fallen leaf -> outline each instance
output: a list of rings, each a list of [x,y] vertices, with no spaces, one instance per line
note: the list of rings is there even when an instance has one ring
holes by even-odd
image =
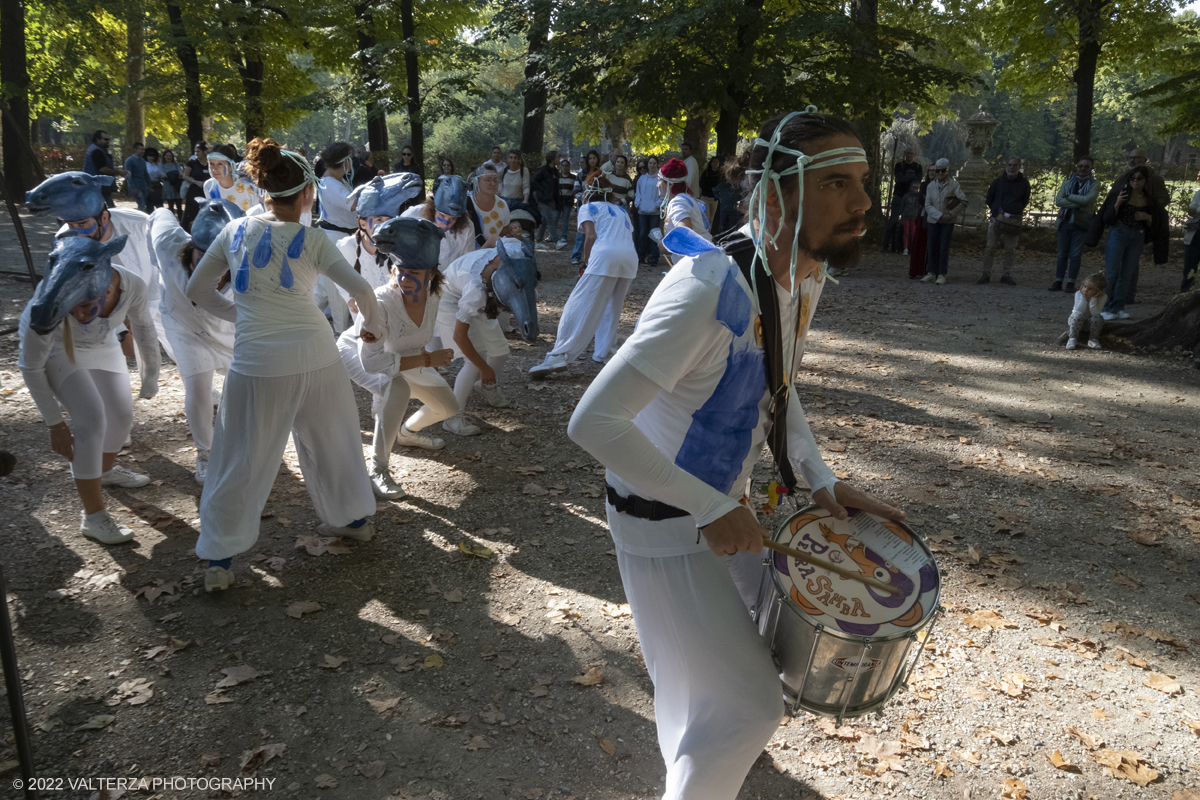
[[[954,776],[954,773],[949,767],[945,761],[937,760],[935,763],[935,776],[938,777],[948,778]]]
[[[298,619],[302,618],[306,614],[313,613],[324,610],[322,605],[318,602],[312,601],[299,601],[291,603],[287,606],[286,613],[289,616]]]
[[[869,734],[862,734],[855,747],[857,751],[877,761],[882,766],[894,771],[904,771],[901,755],[902,747],[900,741],[886,741]]]
[[[461,552],[470,557],[484,559],[488,559],[492,554],[492,550],[484,546],[472,543],[460,542],[458,547]]]
[[[823,732],[826,737],[835,738],[847,741],[857,740],[860,733],[848,725],[836,726],[834,720],[826,717],[821,717],[816,720],[816,726]]]
[[[1182,693],[1182,689],[1179,683],[1170,676],[1160,673],[1151,672],[1147,674],[1146,678],[1143,685],[1169,695]]]
[[[1010,800],[1026,800],[1028,793],[1027,787],[1019,779],[1007,779],[1002,786],[1002,790],[1001,797]]]
[[[462,602],[464,598],[462,591],[458,589],[456,589],[449,592],[444,593],[443,598],[446,602],[458,603]]]
[[[376,760],[358,766],[358,772],[370,780],[376,780],[382,777],[386,771],[386,763],[380,760]]]
[[[408,656],[400,656],[390,660],[397,672],[408,672],[417,661],[416,657]]]
[[[1195,721],[1184,719],[1183,721],[1191,731],[1195,734],[1200,735],[1200,720]]]
[[[538,788],[534,788],[526,792],[524,796],[525,800],[538,800],[544,793],[542,789]]]
[[[1158,778],[1158,773],[1144,763],[1144,759],[1134,751],[1115,751],[1107,749],[1102,749],[1092,755],[1094,761],[1104,767],[1105,772],[1113,778],[1124,778],[1143,788]]]
[[[332,775],[326,774],[320,774],[315,779],[315,784],[318,789],[334,789],[338,788],[338,782]]]
[[[425,658],[423,663],[425,668],[440,668],[444,666],[444,661],[441,655],[435,653],[430,655]]]
[[[992,685],[995,690],[1014,698],[1020,698],[1024,696],[1025,692],[1025,684],[1029,676],[1022,674],[1011,673],[1004,676],[1002,680]]]
[[[241,772],[247,776],[274,759],[283,755],[286,751],[286,745],[281,743],[273,743],[248,750],[242,755],[241,766]]]
[[[349,554],[351,550],[340,537],[325,537],[309,533],[298,536],[294,548],[303,548],[312,556]]]
[[[1112,717],[1102,709],[1097,708],[1093,710],[1092,715],[1093,719],[1102,720]]]
[[[224,668],[221,671],[227,676],[216,683],[215,688],[220,689],[231,687],[250,681],[258,677],[259,673],[254,669],[246,664],[237,666]]]
[[[969,561],[974,564],[978,564],[982,557],[982,552],[979,548],[969,545],[967,549],[967,556]]]
[[[111,724],[115,719],[115,715],[104,715],[102,714],[93,716],[84,723],[78,726],[73,730],[77,732],[89,730],[100,730]]]
[[[1160,544],[1156,533],[1149,531],[1128,531],[1127,535],[1129,539],[1145,546],[1155,546]]]
[[[384,700],[367,699],[372,709],[378,713],[383,714],[390,717],[392,712],[403,698],[398,697]]]
[[[979,766],[983,760],[980,754],[971,751],[965,752],[960,751],[956,753],[962,760],[975,766]]]
[[[607,754],[611,756],[615,755],[616,747],[612,741],[608,739],[599,739],[599,747]]]
[[[235,702],[234,699],[226,695],[223,690],[216,689],[205,696],[205,704],[211,705],[229,703]]]
[[[486,724],[490,724],[494,725],[506,720],[506,715],[497,709],[493,704],[489,704],[479,715],[480,720]]]
[[[1099,736],[1095,736],[1084,733],[1071,726],[1066,726],[1065,732],[1076,737],[1089,749],[1096,750],[1104,745],[1103,739]]]
[[[529,483],[522,488],[522,493],[526,495],[537,496],[549,495],[549,491],[545,488],[535,483]]]
[[[201,755],[200,760],[200,764],[202,768],[212,769],[220,766],[222,755],[218,752],[209,752]]]
[[[582,686],[592,686],[601,683],[604,679],[603,671],[598,667],[591,667],[584,673],[573,678],[572,681],[576,684]]]
[[[476,735],[471,738],[465,746],[468,751],[476,751],[480,749],[490,749],[490,745],[483,736]]]
[[[999,743],[1006,746],[1011,744],[1015,741],[1015,737],[1009,734],[1004,733],[991,728],[984,728],[983,732]]]
[[[993,629],[1018,628],[1017,624],[1007,620],[995,611],[989,610],[980,610],[965,618],[964,622],[968,627],[982,630]]]
[[[1056,750],[1051,754],[1046,757],[1052,765],[1057,769],[1068,772],[1079,773],[1080,769],[1076,766],[1066,761],[1059,750]]]
[[[1200,800],[1200,792],[1197,792],[1190,789],[1183,789],[1173,793],[1171,800]]]
[[[1119,585],[1129,588],[1141,588],[1142,584],[1135,579],[1121,572],[1116,572],[1114,575],[1114,582]]]

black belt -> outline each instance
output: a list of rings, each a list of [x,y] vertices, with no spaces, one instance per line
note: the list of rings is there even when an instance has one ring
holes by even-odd
[[[689,512],[659,501],[649,500],[636,495],[625,497],[619,495],[615,489],[606,482],[607,500],[619,513],[623,513],[633,517],[645,519],[652,521],[659,521],[687,516]]]
[[[319,227],[325,230],[331,230],[344,233],[348,235],[354,234],[356,232],[354,229],[344,228],[333,224],[323,219],[318,222],[318,227]]]

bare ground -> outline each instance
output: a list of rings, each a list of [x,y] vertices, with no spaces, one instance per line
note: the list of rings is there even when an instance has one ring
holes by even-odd
[[[568,415],[599,366],[585,356],[571,371],[539,385],[525,378],[553,336],[532,347],[516,342],[504,377],[514,409],[468,408],[486,429],[477,439],[448,436],[444,452],[398,451],[392,462],[411,497],[379,506],[377,540],[327,551],[310,537],[317,522],[291,454],[265,511],[258,547],[234,561],[239,585],[215,597],[202,593],[203,565],[194,555],[199,497],[177,373],[166,368],[157,399],[136,402],[133,444],[121,460],[157,479],[143,490],[110,492],[111,508],[138,533],[136,544],[108,549],[79,537],[77,501],[66,464],[49,452],[46,433],[19,377],[16,335],[0,338],[1,446],[19,457],[17,472],[0,482],[0,538],[39,775],[63,789],[48,796],[89,797],[78,779],[252,776],[274,782],[242,796],[378,798],[644,798],[661,792],[663,767],[655,742],[652,696],[605,527],[600,466],[564,436]],[[804,716],[786,721],[746,781],[742,798],[993,797],[1031,798],[1200,797],[1200,668],[1200,474],[1196,455],[1197,373],[1182,354],[1069,353],[1054,346],[1072,298],[1047,292],[1053,257],[1026,253],[1015,271],[1020,287],[975,286],[979,253],[955,251],[945,288],[907,280],[907,258],[874,254],[822,298],[799,391],[829,462],[847,479],[902,502],[938,557],[947,615],[926,644],[924,667],[881,717],[863,717],[841,728]],[[566,251],[541,257],[544,331],[552,332],[575,275]],[[1178,258],[1165,268],[1144,265],[1137,317],[1160,309],[1178,283]],[[14,326],[30,285],[4,275],[0,280],[0,318]],[[628,299],[624,335],[661,276],[643,269]],[[4,269],[22,269],[10,223],[0,219]],[[127,796],[215,797],[229,792],[174,787]],[[52,232],[44,220],[29,220],[40,268]],[[370,432],[369,399],[359,391],[364,443]],[[465,554],[459,545],[491,549],[486,560]],[[1100,254],[1089,252],[1083,271],[1100,268]],[[0,726],[12,745],[7,705]],[[0,792],[12,797],[10,770]]]

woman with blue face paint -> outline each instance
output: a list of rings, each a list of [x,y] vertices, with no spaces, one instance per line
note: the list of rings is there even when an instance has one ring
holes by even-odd
[[[185,390],[185,413],[196,451],[195,480],[200,486],[205,484],[214,428],[213,382],[216,373],[225,374],[232,360],[235,332],[233,323],[215,316],[188,299],[186,293],[188,280],[216,237],[228,222],[245,216],[239,207],[225,201],[201,198],[197,201],[199,210],[193,222],[191,235],[184,231],[172,213],[166,209],[158,209],[151,215],[149,236],[151,251],[160,272],[163,321],[165,332]],[[220,289],[227,298],[231,298],[232,288],[226,279]]]
[[[210,562],[204,585],[209,592],[228,588],[233,582],[232,557],[249,549],[257,542],[261,513],[274,483],[289,434],[295,442],[300,468],[320,523],[319,533],[368,541],[374,536],[375,501],[362,456],[357,407],[347,373],[326,321],[310,299],[319,274],[348,290],[364,316],[363,332],[377,332],[375,296],[368,282],[352,269],[329,238],[300,224],[301,214],[312,206],[316,181],[310,164],[300,155],[281,148],[273,139],[254,139],[247,148],[246,169],[256,185],[268,193],[271,212],[230,222],[216,237],[187,284],[187,297],[216,315],[236,323],[234,349],[215,426],[208,476],[200,506],[201,530],[195,553]],[[226,271],[232,275],[235,290],[232,303],[217,291]]]
[[[458,401],[437,368],[450,364],[453,353],[449,349],[425,350],[433,335],[437,317],[443,276],[436,266],[443,232],[427,220],[405,217],[386,221],[376,231],[376,245],[385,256],[391,269],[391,280],[374,291],[378,304],[378,324],[382,331],[377,337],[362,330],[362,316],[356,316],[356,324],[339,338],[339,349],[352,380],[372,393],[375,420],[370,471],[371,486],[378,497],[397,500],[406,494],[392,476],[388,465],[393,444],[432,450],[444,448],[444,441],[421,431],[458,413]],[[419,399],[424,405],[405,422],[410,398]]]
[[[211,176],[204,184],[204,193],[209,199],[229,201],[247,215],[264,212],[265,208],[254,184],[237,174],[238,155],[233,146],[228,144],[222,144],[214,147],[208,154],[209,169]]]
[[[49,430],[51,449],[68,460],[83,508],[81,534],[104,544],[117,544],[132,540],[133,531],[115,521],[107,511],[101,487],[138,488],[151,482],[149,477],[116,465],[117,456],[132,427],[133,408],[128,370],[117,334],[127,323],[147,357],[142,364],[142,398],[156,395],[160,356],[155,333],[147,311],[148,286],[132,272],[111,265],[110,258],[126,244],[123,236],[104,244],[70,235],[59,239],[42,282],[19,320],[20,351],[18,363],[29,391]],[[50,315],[52,327],[46,329],[46,306],[62,301],[52,297],[80,296],[66,283],[86,284],[81,301]],[[70,427],[63,418],[63,408],[70,415]],[[102,205],[103,197],[97,189],[95,201]],[[94,283],[84,276],[89,272],[96,274]]]
[[[477,249],[473,227],[467,215],[468,187],[465,179],[455,175],[443,175],[444,180],[437,184],[434,193],[421,205],[401,213],[405,217],[422,218],[434,223],[443,233],[438,262],[438,266],[443,272],[458,258]]]

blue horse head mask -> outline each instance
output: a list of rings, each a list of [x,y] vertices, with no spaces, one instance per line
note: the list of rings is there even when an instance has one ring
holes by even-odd
[[[123,235],[104,243],[70,233],[60,237],[48,258],[43,278],[39,283],[30,304],[30,328],[40,335],[50,334],[76,305],[103,298],[112,280],[111,257],[123,250],[128,237]]]
[[[492,290],[498,301],[514,315],[520,337],[529,344],[538,338],[537,300],[536,288],[537,280],[537,270],[532,246],[527,242],[520,244],[520,255],[512,255],[506,245],[510,240],[500,239],[495,250],[501,262],[491,277]]]

